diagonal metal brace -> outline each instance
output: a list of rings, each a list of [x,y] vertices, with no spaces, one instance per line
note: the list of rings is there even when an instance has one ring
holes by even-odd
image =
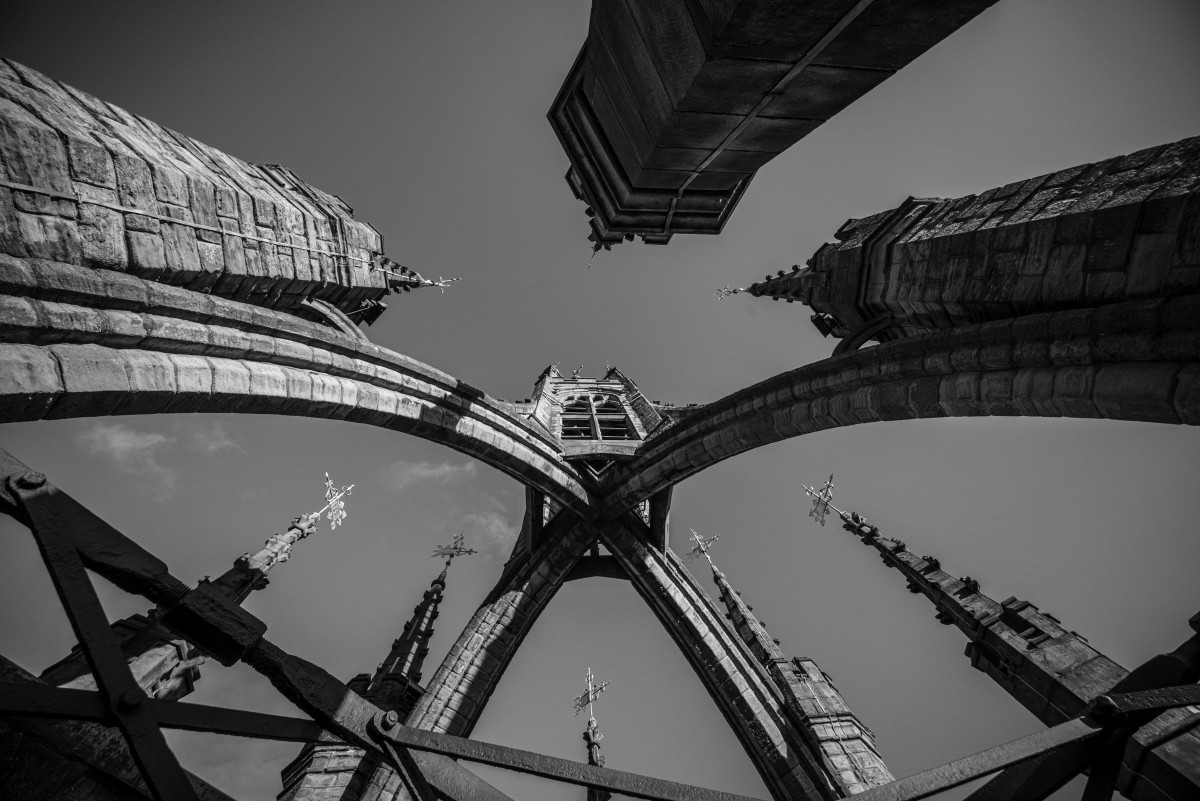
[[[1067,778],[1086,767],[1099,749],[1119,738],[1126,737],[1141,724],[1166,709],[1200,703],[1200,685],[1186,685],[1098,697],[1085,715],[1019,739],[872,789],[855,796],[856,801],[917,801],[998,771],[1004,771],[988,782],[988,786],[1007,786],[1009,777],[1019,785],[1034,774],[1021,766],[1033,761],[1078,763],[1078,767]],[[1012,794],[995,796],[984,793],[985,787],[971,797],[1008,797]]]
[[[631,797],[653,801],[759,801],[749,797],[591,765],[514,748],[400,725],[393,713],[381,713],[371,720],[369,731],[373,738],[417,751],[425,751],[577,785],[605,790]]]

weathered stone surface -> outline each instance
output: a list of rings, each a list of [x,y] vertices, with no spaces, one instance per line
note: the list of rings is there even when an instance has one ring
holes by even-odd
[[[0,292],[13,312],[0,329],[0,339],[18,348],[11,357],[19,363],[36,357],[20,348],[30,341],[46,344],[41,366],[55,365],[62,373],[13,369],[28,378],[6,385],[0,399],[12,419],[27,419],[34,414],[53,417],[163,411],[267,411],[361,421],[438,440],[473,455],[539,488],[562,503],[581,509],[588,496],[575,469],[561,458],[557,440],[507,407],[445,374],[410,359],[287,314],[107,271],[38,261],[34,270],[26,261],[0,255]],[[195,380],[178,380],[176,357],[208,355],[204,362],[186,361]],[[65,396],[71,399],[50,408],[48,398]]]
[[[1127,302],[1105,307],[1029,315],[997,324],[966,325],[926,335],[909,337],[830,359],[783,374],[708,405],[646,440],[632,461],[620,464],[607,479],[606,514],[614,515],[718,461],[766,443],[827,428],[880,419],[904,419],[985,414],[1097,417],[1194,424],[1199,414],[1190,346],[1200,335],[1191,297]],[[978,347],[980,340],[1003,333],[1007,325],[1009,333],[1004,347]]]
[[[347,205],[305,183],[284,167],[250,165],[51,80],[19,64],[5,64],[21,80],[0,82],[0,179],[48,190],[44,192],[0,190],[0,252],[134,272],[140,276],[288,310],[310,293],[346,311],[389,293],[390,278],[367,267],[383,256],[380,234],[353,217]],[[320,269],[321,259],[329,259],[331,269]],[[332,270],[335,257],[344,267]],[[309,267],[315,260],[319,274]]]
[[[598,249],[640,234],[647,243],[665,244],[676,233],[719,233],[758,168],[977,15],[993,1],[865,4],[837,0],[822,3],[746,2],[687,4],[593,3],[587,41],[547,115],[572,164],[566,179],[576,197],[588,203],[592,240]],[[1010,200],[1017,204],[1031,188]]]
[[[1085,307],[1125,300],[1189,294],[1200,284],[1200,222],[1200,182],[1190,176],[1200,168],[1200,138],[1193,138],[1119,158],[1036,178],[955,200],[912,199],[891,211],[848,222],[837,234],[839,241],[823,246],[809,259],[808,266],[765,278],[746,289],[752,295],[800,301],[821,315],[832,334],[858,346],[861,333],[882,342],[947,328],[1037,312]]]

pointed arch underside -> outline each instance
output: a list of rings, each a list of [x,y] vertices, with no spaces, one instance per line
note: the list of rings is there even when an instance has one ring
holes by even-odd
[[[539,549],[506,571],[457,639],[407,721],[409,726],[468,737],[511,660],[540,615],[594,542],[602,541],[686,659],[742,745],[774,798],[834,799],[845,795],[837,774],[786,703],[763,666],[726,625],[722,613],[672,552],[653,547],[650,528],[633,514],[604,524],[591,524],[565,511],[552,521]]]

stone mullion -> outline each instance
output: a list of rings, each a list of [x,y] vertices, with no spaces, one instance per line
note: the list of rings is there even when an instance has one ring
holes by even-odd
[[[775,799],[829,799],[842,795],[790,715],[769,676],[745,645],[723,623],[720,612],[671,551],[661,552],[648,546],[620,520],[601,528],[600,537],[629,575],[637,592],[644,598],[684,654],[742,744]]]

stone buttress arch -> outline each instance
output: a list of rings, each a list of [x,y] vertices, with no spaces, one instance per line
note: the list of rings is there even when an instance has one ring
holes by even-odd
[[[0,422],[121,414],[200,412],[270,413],[348,420],[400,431],[447,445],[496,468],[576,510],[585,509],[589,497],[575,469],[561,458],[559,444],[498,401],[448,375],[412,359],[289,314],[108,271],[37,260],[19,260],[0,254]]]
[[[997,415],[1095,418],[1200,425],[1200,295],[1122,302],[1099,307],[1030,315],[916,336],[827,359],[773,377],[706,406],[648,439],[631,462],[622,464],[606,482],[602,516],[611,519],[645,499],[722,460],[763,445],[825,429],[888,420]]]

